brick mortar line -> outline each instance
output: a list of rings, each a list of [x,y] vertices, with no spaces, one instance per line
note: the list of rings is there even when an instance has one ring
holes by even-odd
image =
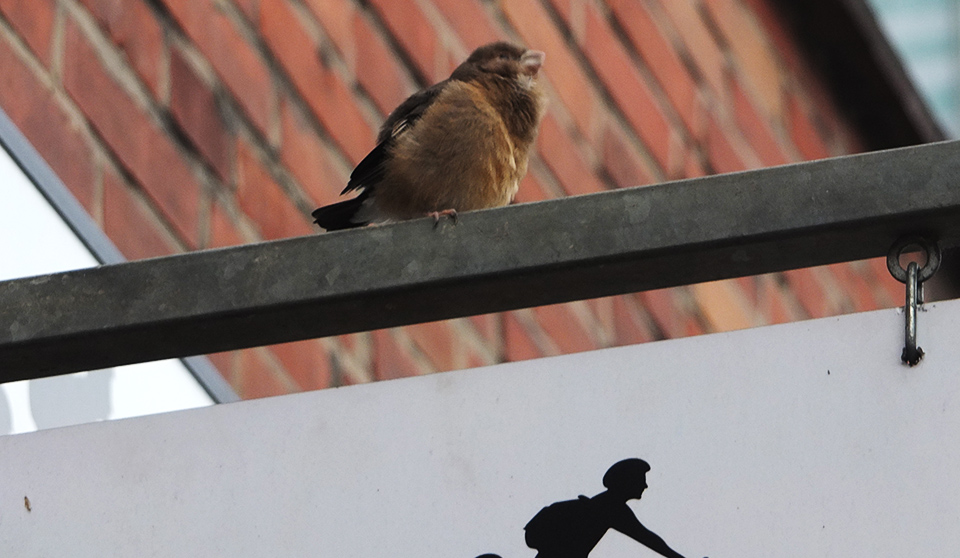
[[[268,145],[255,141],[260,138],[248,136],[248,130],[241,130],[237,137],[247,141],[258,161],[275,181],[288,199],[301,214],[307,222],[312,222],[311,212],[316,209],[316,205],[311,199],[304,188],[282,161],[280,152]]]
[[[543,188],[547,190],[555,198],[561,198],[569,195],[562,186],[558,178],[549,167],[541,156],[534,150],[528,162],[528,173],[533,173],[535,177],[540,183]]]
[[[702,110],[706,118],[713,113],[717,107],[722,105],[721,99],[716,98],[703,73],[688,48],[686,42],[675,27],[670,17],[664,13],[660,2],[645,1],[644,5],[650,14],[653,24],[660,29],[672,50],[676,53],[681,63],[690,74],[696,88],[696,95],[703,100]],[[701,142],[703,138],[694,138],[698,140],[693,142],[689,146],[692,152],[696,152],[702,162],[707,160],[704,147]],[[628,50],[632,51],[631,45],[627,44]],[[700,131],[705,135],[706,129]]]
[[[162,214],[158,212],[153,202],[145,190],[141,187],[122,169],[113,169],[117,174],[122,186],[135,203],[146,209],[147,218],[151,223],[151,229],[166,239],[181,253],[191,250],[178,236],[172,226],[164,219]],[[106,201],[105,189],[106,171],[101,168],[100,187],[104,193],[102,201]],[[106,231],[106,206],[100,206],[103,214],[100,224],[102,230]],[[105,164],[112,164],[106,160]]]
[[[274,352],[270,350],[270,346],[260,346],[247,349],[256,353],[276,379],[288,393],[292,393],[304,391],[289,372],[283,365],[279,358]]]
[[[667,112],[667,117],[672,127],[680,137],[685,147],[698,144],[697,138],[690,133],[682,117],[651,68],[640,54],[618,19],[605,4],[594,1],[592,5],[601,15],[619,44],[627,52],[631,64],[636,68],[651,91],[659,106]],[[584,63],[592,66],[578,43],[574,42],[581,54]],[[694,79],[696,89],[693,93],[699,96],[701,93],[699,85]],[[557,14],[553,15],[562,22],[562,18]],[[597,80],[602,84],[602,80],[596,75]]]
[[[416,89],[422,89],[431,85],[429,78],[420,72],[411,55],[403,48],[398,39],[389,29],[383,17],[372,3],[368,0],[359,0],[358,4],[362,7],[361,13],[365,13],[374,30],[384,38],[389,48],[402,70],[407,74]]]
[[[744,165],[744,170],[751,169],[761,168],[765,166],[756,150],[752,147],[744,132],[740,127],[733,115],[727,111],[727,109],[716,114],[714,120],[737,155],[742,161]],[[712,169],[717,173],[717,169]]]
[[[553,5],[547,0],[539,0],[544,9],[550,15],[552,23],[560,33],[569,51],[589,80],[589,84],[601,100],[606,119],[618,127],[636,150],[645,164],[646,169],[651,170],[655,181],[662,182],[668,179],[671,169],[663,168],[654,156],[652,150],[640,136],[638,130],[627,124],[629,120],[624,111],[619,105],[578,43],[571,30]],[[673,114],[674,110],[671,104],[667,104],[668,122],[671,132],[681,133],[684,128],[682,122]],[[648,86],[657,85],[654,81],[651,85],[649,78],[645,73],[640,73]],[[590,143],[574,136],[574,142],[579,145],[581,141],[592,147]],[[616,189],[617,185],[612,182],[607,182],[608,189]],[[656,98],[659,108],[664,109],[661,99]],[[603,168],[602,163],[594,168]],[[663,141],[669,141],[668,137]]]
[[[314,41],[315,52],[328,67],[342,78],[354,95],[355,103],[373,130],[377,130],[384,119],[372,98],[359,83],[357,77],[349,68],[334,40],[329,35],[308,7],[303,4],[301,0],[290,0],[290,5],[294,7],[301,22],[306,22],[305,29]],[[256,30],[246,29],[251,25],[240,15],[243,20],[243,27],[259,39],[256,43],[270,61],[272,70],[276,71],[279,76],[283,78],[284,84],[297,99],[310,117],[311,124],[317,128],[321,137],[328,136],[331,143],[349,167],[354,167],[345,153],[340,153],[339,147],[334,144],[332,136],[319,121],[306,102],[300,95],[292,79],[287,74],[281,61],[272,52]]]
[[[430,20],[434,27],[438,39],[438,43],[444,50],[448,57],[452,56],[459,60],[465,60],[470,53],[470,51],[456,31],[443,14],[431,0],[414,0],[421,9],[425,17]]]
[[[416,343],[407,331],[405,327],[397,327],[388,329],[387,334],[392,336],[399,349],[406,352],[411,359],[418,368],[417,375],[426,375],[439,372],[439,368],[432,362],[430,358]]]
[[[167,107],[163,106],[160,100],[154,98],[149,88],[142,82],[121,51],[105,34],[92,14],[74,0],[60,0],[65,12],[62,17],[72,20],[98,57],[98,61],[105,72],[131,99],[145,114],[150,121],[164,134],[198,183],[201,200],[224,187],[183,128],[178,125]],[[134,186],[141,194],[145,194],[141,184],[121,162],[119,157],[93,129],[92,124],[68,96],[62,82],[58,80],[58,88],[85,122],[98,147],[102,150],[113,169],[124,179],[128,186]],[[177,240],[176,244],[183,252],[190,249],[186,241],[181,239],[172,224],[163,215],[157,206],[147,198],[151,212],[162,225],[163,231]],[[198,207],[198,239],[202,241],[207,223],[203,222],[202,207]],[[159,23],[163,31],[165,22],[161,19]]]
[[[119,47],[109,38],[105,34],[91,13],[76,0],[59,0],[59,5],[67,10],[67,14],[79,29],[97,55],[101,66],[106,72],[128,95],[135,103],[154,119],[156,124],[163,124],[162,112],[154,101],[152,94],[129,64]]]
[[[219,191],[213,193],[210,199],[211,203],[217,203],[221,208],[234,226],[236,231],[243,240],[250,243],[262,241],[263,240],[258,228],[252,218],[247,215],[239,208],[239,204],[234,191]],[[206,247],[211,248],[208,244]]]
[[[63,73],[63,63],[65,43],[65,36],[66,20],[65,9],[62,4],[58,2],[54,7],[53,24],[51,31],[50,44],[50,76],[54,83],[59,84]]]
[[[500,356],[502,352],[502,332],[498,332],[497,342],[488,342],[468,318],[461,318],[448,321],[453,334],[483,359],[488,364],[493,364],[501,361]],[[462,369],[470,367],[466,358],[458,358],[454,354],[454,369]]]
[[[786,273],[777,273],[773,274],[776,278],[776,284],[778,295],[785,304],[789,304],[795,311],[799,317],[798,320],[816,319],[823,316],[817,316],[808,311],[792,284]]]
[[[598,317],[590,306],[587,300],[578,300],[562,304],[570,309],[570,311],[590,337],[590,342],[598,348],[610,347],[613,343],[608,333],[604,331],[604,327]]]
[[[154,229],[168,240],[180,253],[190,249],[184,240],[180,238],[172,224],[162,214],[143,189],[126,168],[119,162],[118,158],[94,129],[92,124],[65,91],[62,81],[47,70],[24,42],[23,38],[13,29],[5,19],[0,18],[0,30],[19,59],[25,64],[27,68],[50,93],[53,100],[63,109],[71,123],[77,128],[90,151],[92,165],[94,170],[94,201],[98,203],[95,220],[101,229],[105,229],[105,217],[103,213],[105,164],[121,179],[130,194],[148,209],[147,213],[155,226]],[[63,31],[56,35],[55,47],[51,49],[51,54],[63,55]],[[56,63],[62,65],[62,58],[58,58]],[[61,13],[60,18],[67,18],[67,14]],[[63,20],[60,25],[62,30],[65,25]]]
[[[728,66],[727,80],[737,79],[750,104],[756,109],[760,120],[769,127],[778,146],[786,156],[792,158],[789,162],[804,161],[803,157],[795,150],[792,141],[788,141],[789,135],[784,132],[785,107],[782,107],[777,119],[771,121],[756,101],[756,94],[745,78],[739,58],[734,56],[729,42],[717,23],[710,14],[705,5],[700,3],[695,7],[702,21],[720,47]],[[715,105],[719,110],[718,115],[728,121],[739,137],[739,147],[734,146],[738,153],[747,152],[751,154],[755,166],[764,166],[759,154],[750,144],[745,132],[741,128],[732,114],[733,107],[718,101]],[[779,81],[778,85],[779,95],[782,100],[786,93],[786,81],[793,77],[784,61],[772,44],[764,26],[756,22],[766,41],[765,50],[772,53],[775,59]],[[745,10],[752,14],[751,10]]]
[[[684,65],[700,86],[699,91],[706,103],[704,109],[708,115],[712,114],[719,123],[721,114],[725,116],[728,123],[733,121],[732,127],[742,143],[734,147],[739,155],[745,150],[751,154],[759,161],[759,156],[746,139],[744,133],[733,119],[730,106],[717,97],[711,87],[702,87],[706,79],[690,53],[685,41],[679,34],[670,18],[662,12],[662,7],[656,2],[648,2],[647,5],[655,23],[661,28]],[[806,160],[790,137],[786,121],[789,117],[784,111],[778,120],[772,121],[764,118],[789,163]],[[805,102],[809,100],[805,90],[795,82],[799,77],[792,72],[775,49],[771,49],[777,59],[779,72],[784,79],[781,85],[781,97],[792,92]],[[734,63],[736,59],[730,57],[728,45],[712,18],[705,14],[701,3],[695,7],[701,19],[722,48],[724,56],[732,71],[737,75],[742,75],[737,69],[740,65]],[[753,97],[754,93],[747,88],[746,92],[753,106],[757,106]],[[769,32],[765,25],[758,25],[764,35],[769,38]],[[702,152],[703,146],[695,143],[696,149]],[[821,139],[826,139],[821,132]],[[628,42],[627,47],[633,50]],[[751,15],[753,10],[747,10]]]
[[[543,328],[531,309],[514,310],[510,312],[527,334],[533,342],[542,356],[554,356],[564,354],[557,344],[552,340]]]
[[[684,313],[698,324],[704,333],[709,333],[713,331],[710,323],[703,311],[696,296],[692,291],[690,286],[673,287],[672,290],[675,295],[675,304],[678,311]]]
[[[634,295],[619,295],[624,299],[623,304],[627,307],[627,311],[631,314],[631,319],[638,324],[647,328],[652,336],[651,341],[663,340],[667,338],[665,334],[653,318],[650,312],[642,302]]]
[[[264,137],[246,114],[235,97],[213,67],[212,62],[202,53],[168,12],[164,8],[158,15],[166,32],[170,33],[173,46],[178,48],[186,60],[213,92],[218,103],[223,105],[228,126],[233,127],[238,139],[245,140],[253,147],[259,161],[307,221],[315,205],[304,188],[282,162],[279,149],[268,137]],[[310,129],[324,146],[324,153],[334,157],[330,164],[344,168],[353,168],[344,152],[339,148],[311,110],[261,36],[232,3],[218,2],[213,8],[221,10],[255,50],[268,69],[274,91],[271,109],[273,114],[267,116],[279,136],[280,121],[279,108],[280,92],[298,111]],[[230,205],[236,211],[231,216],[236,223],[239,216],[245,224],[243,236],[251,240],[261,240],[262,236],[255,232],[257,228],[249,224],[250,218],[236,207],[234,199]],[[231,198],[236,194],[232,187],[226,188],[227,198]],[[235,186],[236,176],[228,178]]]
[[[798,76],[791,68],[771,39],[768,27],[755,17],[755,12],[738,1],[734,0],[750,16],[767,41],[767,50],[774,58],[780,79],[780,97],[785,106],[785,96],[790,93],[806,99],[805,90],[797,82]],[[771,120],[760,109],[761,118],[770,128],[778,145],[792,161],[804,161],[803,157],[790,137],[786,121],[789,119],[784,105],[777,117]],[[711,15],[705,4],[699,3],[697,8],[701,18],[718,44],[722,47],[732,71],[738,76],[744,77],[739,58],[732,56],[730,44],[719,25]],[[754,107],[761,106],[756,101],[756,94],[744,79],[740,79],[745,93]],[[809,71],[806,69],[796,69],[800,71]]]
[[[46,67],[38,60],[23,37],[19,35],[6,18],[0,15],[0,34],[17,56],[37,78],[40,83],[53,93],[57,93],[57,88],[58,82],[54,81],[53,76],[48,72]]]
[[[772,284],[772,288],[776,291],[776,295],[789,313],[791,321],[798,321],[812,318],[804,309],[797,296],[790,287],[784,274],[782,273],[773,273],[760,276],[762,278],[767,278]]]
[[[369,383],[375,381],[374,364],[371,358],[373,351],[369,338],[364,340],[366,354],[362,358],[352,354],[335,338],[321,338],[321,342],[332,358],[331,366],[341,377],[336,380],[341,385],[348,385],[341,380],[343,375],[349,376],[354,384],[363,383]]]
[[[286,100],[324,147],[324,155],[333,155],[328,161],[348,174],[354,166],[345,152],[336,142],[331,131],[327,130],[314,113],[308,102],[300,93],[278,56],[272,52],[265,40],[233,3],[224,5],[224,11],[250,45],[254,47],[269,70],[275,90],[284,95],[277,94],[276,121],[278,132],[281,125],[280,102]],[[306,189],[294,176],[283,162],[281,157],[282,141],[275,143],[262,137],[253,125],[244,116],[241,129],[249,143],[256,148],[258,158],[277,182],[297,208],[308,220],[311,212],[316,208]],[[321,28],[307,8],[298,1],[290,1],[300,19],[307,22],[305,28],[314,41],[317,56],[322,56],[323,49],[335,48],[332,41]],[[358,98],[355,94],[353,99],[373,130],[377,130],[380,124],[372,124],[382,120],[370,97]],[[338,73],[356,94],[359,85],[338,54],[330,68]],[[228,98],[234,99],[211,67],[212,74]],[[211,64],[200,54],[206,64]],[[197,48],[190,42],[191,48]]]

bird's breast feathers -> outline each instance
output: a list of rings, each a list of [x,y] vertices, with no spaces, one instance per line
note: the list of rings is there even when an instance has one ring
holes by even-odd
[[[480,84],[455,81],[448,84],[431,105],[415,123],[406,127],[394,137],[383,184],[376,189],[377,204],[384,213],[394,218],[404,219],[421,215],[425,212],[452,209],[460,211],[506,205],[511,201],[526,170],[529,145],[519,145],[511,136],[502,116],[490,102]]]

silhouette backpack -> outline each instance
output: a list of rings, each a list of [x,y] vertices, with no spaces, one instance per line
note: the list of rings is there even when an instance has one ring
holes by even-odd
[[[529,548],[539,549],[554,547],[561,544],[573,534],[596,521],[594,504],[590,498],[581,495],[576,499],[557,502],[543,508],[531,519],[525,527],[525,540]]]

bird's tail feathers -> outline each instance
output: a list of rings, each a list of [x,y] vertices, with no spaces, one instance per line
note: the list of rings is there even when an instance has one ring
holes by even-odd
[[[316,223],[327,231],[332,231],[360,227],[368,224],[369,220],[364,219],[360,214],[368,195],[365,191],[358,197],[348,200],[321,207],[312,213]]]

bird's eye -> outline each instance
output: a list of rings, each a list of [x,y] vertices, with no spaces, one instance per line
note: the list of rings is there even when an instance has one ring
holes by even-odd
[[[507,53],[500,53],[498,57],[498,58],[502,60],[506,60],[510,59],[510,55]]]

